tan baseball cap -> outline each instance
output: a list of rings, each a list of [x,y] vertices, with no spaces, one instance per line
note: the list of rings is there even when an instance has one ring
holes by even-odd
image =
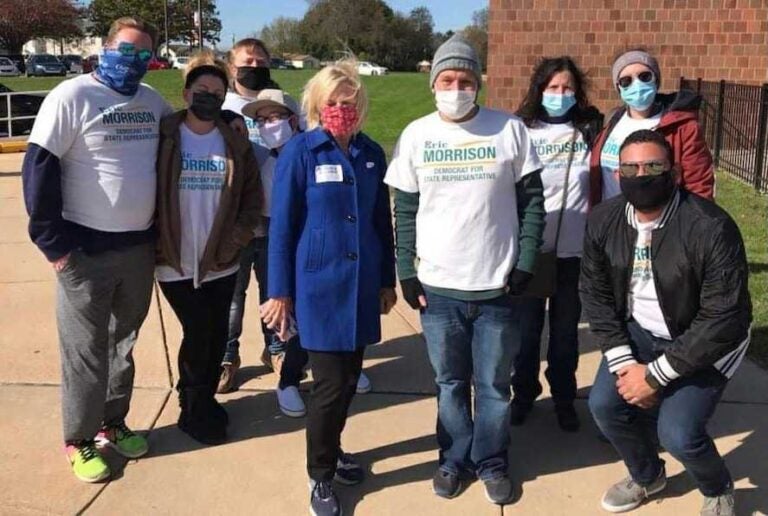
[[[285,108],[295,115],[300,115],[300,110],[298,104],[292,97],[283,91],[278,89],[265,89],[260,91],[253,102],[245,105],[242,109],[242,113],[249,118],[256,118],[256,113],[262,108],[270,106],[277,106]]]

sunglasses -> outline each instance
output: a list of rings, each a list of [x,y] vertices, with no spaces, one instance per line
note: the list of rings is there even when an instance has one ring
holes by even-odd
[[[628,162],[620,163],[619,168],[620,173],[623,177],[630,178],[637,177],[641,168],[645,171],[646,175],[651,176],[658,176],[668,171],[669,169],[668,165],[662,161],[648,161],[646,162]]]
[[[644,71],[634,76],[623,76],[618,79],[618,85],[622,88],[627,88],[633,83],[635,78],[639,80],[644,83],[652,82],[655,78],[653,71]]]
[[[126,57],[137,56],[142,62],[147,62],[151,59],[153,52],[147,49],[142,49],[137,51],[135,45],[131,43],[120,42],[116,49],[121,55]]]

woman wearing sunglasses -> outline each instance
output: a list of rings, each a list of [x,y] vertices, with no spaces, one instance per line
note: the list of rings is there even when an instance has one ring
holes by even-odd
[[[674,153],[674,160],[680,168],[678,183],[688,191],[709,199],[714,197],[714,171],[711,155],[698,122],[698,111],[701,98],[692,92],[685,90],[669,94],[657,93],[661,83],[661,73],[657,60],[643,49],[626,51],[616,59],[612,68],[612,81],[624,104],[615,111],[598,137],[592,152],[590,163],[590,207],[621,193],[614,173],[618,168],[619,148],[628,135],[639,130],[649,129],[660,132],[670,144]]]
[[[542,59],[533,71],[527,94],[517,113],[526,124],[544,169],[541,176],[544,187],[546,222],[542,251],[556,254],[555,280],[557,287],[556,292],[549,296],[549,335],[546,376],[551,390],[559,426],[565,431],[575,431],[581,426],[573,404],[576,394],[576,371],[578,363],[578,323],[581,311],[578,288],[582,243],[586,222],[589,186],[589,163],[590,149],[602,126],[603,116],[588,100],[588,79],[569,56]],[[514,425],[522,424],[533,407],[533,403],[543,391],[539,379],[541,337],[544,324],[546,298],[528,295],[516,298],[521,338],[521,350],[515,361],[510,421]]]

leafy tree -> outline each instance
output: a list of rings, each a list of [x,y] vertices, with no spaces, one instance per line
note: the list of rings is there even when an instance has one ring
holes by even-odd
[[[165,42],[164,24],[165,20],[165,0],[92,0],[88,10],[92,34],[98,36],[106,36],[113,21],[123,16],[138,16],[156,26],[158,30],[158,45]],[[179,41],[190,44],[197,40],[197,30],[194,24],[194,13],[197,9],[197,0],[167,0],[168,6],[168,36],[171,41]],[[203,13],[203,40],[215,43],[220,42],[221,24],[218,11],[213,0],[202,0],[201,5]]]
[[[39,38],[73,38],[82,34],[78,22],[81,16],[81,12],[71,0],[0,0],[0,47],[4,47],[9,53],[20,54],[25,43],[32,39]]]
[[[488,43],[488,8],[486,7],[473,13],[472,20],[472,24],[466,27],[462,32],[465,38],[474,46],[478,53],[482,67],[485,71],[487,65]]]
[[[301,21],[297,19],[282,17],[278,17],[269,24],[264,26],[257,36],[264,41],[270,51],[275,54],[294,53],[298,53],[302,51],[300,36],[300,31]]]

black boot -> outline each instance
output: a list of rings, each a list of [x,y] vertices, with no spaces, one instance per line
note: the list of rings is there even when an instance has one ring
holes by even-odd
[[[513,426],[519,426],[523,424],[533,407],[533,403],[520,401],[518,398],[514,398],[510,403],[510,424]]]
[[[556,404],[555,409],[556,414],[559,426],[563,431],[570,432],[577,432],[580,427],[580,421],[577,413],[574,407],[573,403],[566,403],[564,404]]]
[[[210,445],[223,444],[226,440],[226,424],[220,419],[213,416],[212,397],[207,388],[185,388],[180,390],[179,397],[181,412],[177,423],[180,430],[181,430],[200,443]]]

